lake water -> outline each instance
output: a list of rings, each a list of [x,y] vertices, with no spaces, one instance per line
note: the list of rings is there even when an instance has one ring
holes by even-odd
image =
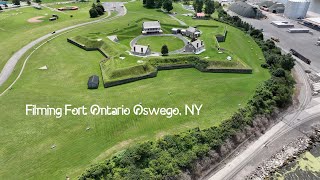
[[[296,162],[292,163],[289,164],[279,170],[279,172],[275,173],[275,174],[272,179],[285,180],[320,180],[320,144],[317,144],[314,148],[301,155]]]

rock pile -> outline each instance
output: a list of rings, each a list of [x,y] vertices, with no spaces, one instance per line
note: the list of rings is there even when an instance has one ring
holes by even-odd
[[[257,180],[268,179],[269,176],[273,174],[276,170],[295,160],[298,156],[306,151],[312,147],[315,142],[319,142],[320,140],[320,129],[316,128],[316,130],[308,137],[300,137],[298,138],[294,141],[284,146],[283,147],[279,152],[274,155],[269,159],[265,161],[259,166],[251,174],[246,177],[246,179]]]

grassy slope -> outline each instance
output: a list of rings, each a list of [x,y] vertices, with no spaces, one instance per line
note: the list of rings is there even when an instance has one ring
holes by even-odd
[[[85,88],[88,76],[92,74],[100,74],[99,62],[103,57],[97,52],[87,52],[66,42],[66,38],[91,32],[106,32],[113,31],[116,26],[124,25],[147,14],[152,17],[160,19],[169,23],[177,23],[164,14],[158,13],[153,10],[141,9],[140,2],[127,4],[129,12],[127,16],[107,24],[103,23],[86,27],[64,35],[52,41],[38,50],[31,58],[22,77],[10,92],[0,98],[0,121],[1,125],[0,134],[1,147],[0,154],[0,179],[63,179],[67,174],[73,178],[83,171],[90,164],[101,160],[111,154],[110,149],[119,150],[129,143],[155,138],[167,133],[174,133],[198,126],[202,128],[218,124],[233,113],[238,108],[238,104],[245,104],[259,82],[269,77],[267,71],[261,69],[257,58],[261,55],[256,44],[251,44],[258,55],[254,53],[242,53],[250,51],[250,46],[237,46],[240,41],[247,42],[252,39],[234,28],[229,35],[230,41],[226,42],[224,46],[234,50],[236,54],[254,69],[254,74],[218,74],[202,73],[194,69],[188,69],[159,72],[158,77],[106,89],[101,87],[97,90],[90,91]],[[31,103],[40,105],[61,106],[67,103],[77,106],[97,104],[103,106],[107,105],[115,107],[123,105],[130,107],[142,101],[143,105],[151,107],[178,107],[182,108],[185,103],[203,103],[203,108],[200,116],[183,116],[170,119],[159,116],[140,117],[135,115],[110,117],[96,116],[68,116],[58,119],[51,117],[25,116],[25,103]],[[47,64],[50,70],[40,71],[36,68]],[[54,150],[49,149],[53,143],[57,146]],[[231,42],[231,38],[236,38],[238,43]],[[90,131],[85,130],[88,126],[92,127]]]
[[[52,11],[47,8],[43,8],[42,10],[38,10],[31,7],[12,10],[0,13],[0,53],[0,71],[7,61],[12,55],[16,51],[18,50],[31,41],[46,34],[51,33],[52,31],[83,22],[90,21],[88,11],[92,4],[90,3],[73,3],[72,5],[78,6],[80,10],[74,11],[66,11],[62,12]],[[26,21],[31,18],[37,16],[45,16],[45,21],[40,23],[30,23]],[[52,14],[56,14],[60,16],[59,20],[50,22],[48,19]],[[61,6],[54,5],[51,7],[59,7]],[[73,18],[69,17],[73,14]]]

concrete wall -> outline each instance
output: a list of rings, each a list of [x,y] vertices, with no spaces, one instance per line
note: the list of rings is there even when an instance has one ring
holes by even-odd
[[[309,11],[313,12],[318,13],[320,14],[320,0],[311,0],[311,5],[310,3]]]

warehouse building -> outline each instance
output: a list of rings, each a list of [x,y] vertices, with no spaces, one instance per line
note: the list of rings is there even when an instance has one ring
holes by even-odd
[[[238,1],[234,3],[228,8],[232,11],[241,16],[249,18],[254,18],[259,19],[263,17],[263,15],[261,11],[256,7],[254,7],[250,5],[245,2],[241,1]]]

